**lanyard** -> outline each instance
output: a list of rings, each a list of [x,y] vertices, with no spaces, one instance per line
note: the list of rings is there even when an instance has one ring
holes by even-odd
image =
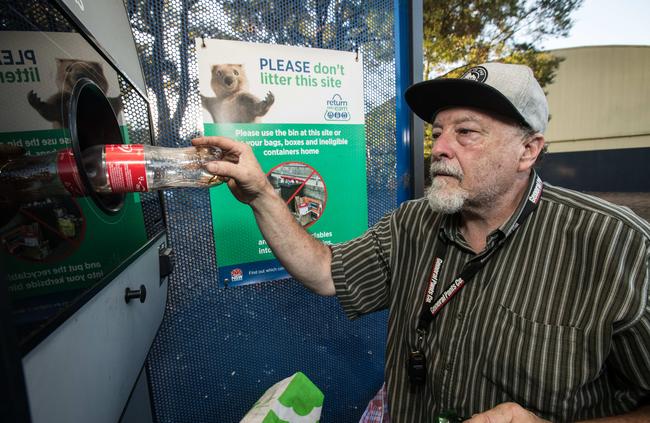
[[[479,256],[466,263],[460,273],[438,298],[434,299],[433,294],[438,283],[438,277],[446,256],[448,245],[445,239],[437,247],[432,266],[423,306],[418,323],[417,331],[421,340],[430,323],[442,309],[486,264],[489,258],[504,244],[507,237],[513,233],[537,207],[540,199],[543,187],[541,179],[536,174],[534,187],[527,199],[524,207],[514,225],[505,234],[499,231],[499,237],[497,244]]]

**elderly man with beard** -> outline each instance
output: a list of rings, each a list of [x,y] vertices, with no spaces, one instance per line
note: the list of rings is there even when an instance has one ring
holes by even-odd
[[[215,144],[228,152],[227,161],[210,163],[208,171],[229,178],[230,189],[239,200],[250,205],[268,245],[290,273],[316,294],[336,295],[350,318],[389,308],[385,377],[389,414],[392,422],[429,422],[450,410],[474,423],[568,421],[650,422],[650,304],[648,298],[650,247],[650,225],[627,209],[591,196],[543,183],[533,168],[545,148],[544,132],[549,117],[545,95],[527,66],[487,62],[469,70],[463,77],[437,79],[413,85],[404,95],[415,114],[433,124],[432,185],[425,198],[406,202],[356,239],[328,248],[305,232],[270,185],[249,147],[228,139],[215,137],[195,139],[194,144]]]

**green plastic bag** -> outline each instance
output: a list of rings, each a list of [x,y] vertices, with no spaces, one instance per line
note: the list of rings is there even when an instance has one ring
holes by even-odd
[[[324,397],[323,393],[302,372],[298,372],[293,375],[277,383],[267,390],[244,417],[240,423],[319,423]]]

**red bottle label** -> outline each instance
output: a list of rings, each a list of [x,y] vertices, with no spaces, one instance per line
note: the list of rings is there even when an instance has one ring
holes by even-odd
[[[146,170],[144,156],[144,146],[140,144],[134,144],[130,145],[113,144],[105,146],[105,161],[108,178],[113,193],[140,192],[148,191],[148,185],[146,175]]]
[[[85,195],[85,190],[81,180],[72,149],[63,149],[58,152],[57,157],[57,173],[60,180],[68,192],[69,192],[74,196],[81,196]]]

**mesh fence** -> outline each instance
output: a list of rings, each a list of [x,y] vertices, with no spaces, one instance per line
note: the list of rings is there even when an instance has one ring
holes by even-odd
[[[180,190],[164,193],[165,209],[171,243],[176,253],[176,267],[169,281],[169,295],[165,317],[149,356],[148,369],[156,417],[159,422],[238,422],[268,387],[297,371],[303,371],[325,394],[322,422],[350,422],[358,420],[366,404],[383,382],[386,313],[380,313],[351,322],[347,320],[336,300],[313,295],[292,279],[234,288],[218,289],[217,261],[214,252],[209,196],[206,190]],[[394,1],[295,1],[133,1],[125,0],[147,82],[153,117],[154,138],[162,146],[187,146],[192,137],[198,135],[201,112],[198,94],[198,73],[193,39],[203,37],[361,52],[364,60],[364,100],[366,121],[369,222],[373,224],[388,211],[396,207],[395,144],[395,73],[393,19]]]

